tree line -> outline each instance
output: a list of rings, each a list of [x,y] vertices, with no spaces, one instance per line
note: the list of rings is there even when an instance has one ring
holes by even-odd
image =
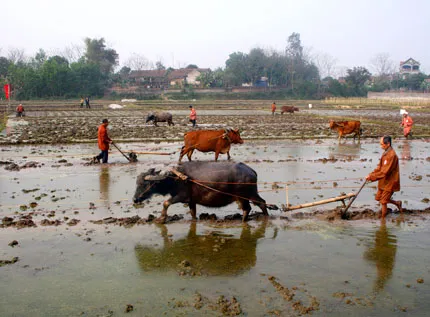
[[[266,87],[275,87],[282,90],[285,97],[306,98],[321,98],[327,96],[366,96],[368,91],[382,91],[392,89],[425,90],[430,88],[425,79],[429,77],[422,73],[404,77],[396,75],[393,65],[387,54],[378,54],[372,62],[375,73],[374,77],[367,68],[360,66],[347,69],[341,78],[334,78],[333,71],[335,67],[336,59],[326,54],[313,55],[303,47],[299,33],[292,33],[287,40],[285,49],[281,51],[254,48],[247,52],[232,52],[225,63],[225,67],[202,73],[198,79],[203,87],[231,87],[245,85],[253,86],[261,84]],[[102,97],[107,88],[115,85],[131,85],[128,75],[134,70],[155,69],[167,69],[160,60],[154,64],[141,55],[133,53],[122,68],[118,68],[119,54],[112,48],[107,47],[104,38],[96,39],[86,38],[82,47],[76,46],[65,48],[64,51],[49,55],[41,48],[34,57],[26,58],[22,50],[11,49],[7,57],[0,54],[0,84],[11,83],[13,99],[22,100],[40,98],[77,98],[83,96]],[[187,68],[197,68],[197,65],[191,64]],[[3,90],[0,95],[4,98]],[[174,69],[168,68],[168,72]]]

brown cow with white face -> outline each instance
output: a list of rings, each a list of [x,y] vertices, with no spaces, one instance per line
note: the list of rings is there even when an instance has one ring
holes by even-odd
[[[359,141],[362,131],[361,126],[361,122],[359,121],[336,121],[330,120],[329,125],[330,129],[335,130],[337,130],[339,136],[338,138],[339,142],[341,138],[344,135],[346,139],[346,134],[350,134],[354,133],[354,137],[353,135],[354,141],[357,134]]]
[[[231,144],[242,144],[244,141],[241,139],[239,129],[229,129],[213,130],[205,130],[193,131],[185,133],[184,138],[184,145],[181,150],[179,161],[180,163],[183,157],[186,153],[190,162],[194,150],[198,150],[202,152],[215,152],[215,161],[217,161],[219,154],[227,154],[228,160],[230,160],[230,150]]]

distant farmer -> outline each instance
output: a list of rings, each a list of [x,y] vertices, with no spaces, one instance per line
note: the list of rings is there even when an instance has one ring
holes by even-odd
[[[16,116],[19,117],[23,117],[24,115],[24,107],[21,105],[23,104],[19,104],[16,109]]]
[[[80,104],[80,108],[83,108],[84,104],[84,100],[85,101],[83,97],[81,95]]]
[[[90,105],[90,97],[89,96],[85,98],[85,102],[86,108],[91,108]]]
[[[391,145],[391,136],[385,136],[380,139],[380,146],[384,151],[378,165],[375,170],[366,177],[366,180],[372,182],[378,180],[378,189],[375,197],[375,201],[379,201],[382,207],[381,212],[381,218],[385,218],[387,211],[387,205],[388,203],[396,205],[400,212],[402,212],[402,201],[395,201],[391,198],[394,192],[400,191],[400,189],[399,161],[396,153]]]
[[[196,120],[197,116],[196,111],[191,104],[190,106],[189,104],[190,112],[189,119],[192,124],[193,128],[195,128],[196,124]]]
[[[108,163],[108,154],[109,146],[112,142],[112,141],[109,137],[107,132],[107,128],[108,124],[109,124],[108,119],[103,119],[101,124],[98,128],[98,146],[101,151],[99,155],[94,157],[94,163],[96,160],[99,164],[101,159],[103,163]]]
[[[275,115],[276,108],[276,104],[274,101],[271,106],[272,115]]]
[[[412,137],[412,133],[411,131],[413,123],[413,122],[412,118],[408,115],[408,112],[404,112],[403,115],[402,122],[399,127],[403,127],[403,131],[405,138],[409,138],[407,137],[410,136]]]

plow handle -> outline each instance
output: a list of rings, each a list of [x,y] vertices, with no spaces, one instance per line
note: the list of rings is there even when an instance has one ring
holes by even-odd
[[[342,212],[342,216],[344,216],[349,208],[352,204],[358,195],[367,183],[367,180],[365,180],[364,183],[363,183],[355,196],[351,198],[348,204]]]
[[[130,163],[131,161],[131,159],[124,154],[112,140],[112,145],[114,145],[114,147],[127,159]]]

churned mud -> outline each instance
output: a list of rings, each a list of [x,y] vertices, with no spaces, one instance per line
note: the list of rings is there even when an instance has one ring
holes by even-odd
[[[27,116],[23,118],[10,117],[6,129],[0,137],[0,144],[58,144],[82,142],[90,142],[96,140],[97,127],[103,118],[107,118],[111,121],[110,134],[116,141],[153,141],[182,140],[184,132],[190,131],[191,126],[188,121],[188,108],[186,104],[161,104],[159,105],[144,105],[125,108],[115,110],[101,107],[97,109],[62,108],[62,110],[49,110],[35,106],[28,105]],[[363,137],[376,137],[387,134],[397,137],[402,136],[402,130],[399,126],[401,116],[398,108],[372,109],[343,109],[325,105],[315,104],[311,110],[305,104],[297,104],[300,111],[293,113],[271,115],[269,108],[262,103],[254,103],[248,104],[213,104],[195,105],[198,113],[197,125],[199,129],[232,127],[241,129],[244,139],[329,138],[335,137],[336,133],[329,130],[328,125],[329,120],[362,120]],[[414,127],[413,132],[416,137],[430,137],[430,128],[427,123],[430,119],[430,112],[418,108],[414,114],[413,109],[409,111],[414,119]],[[165,123],[160,123],[158,128],[151,123],[146,123],[147,115],[156,111],[168,111],[172,113],[175,126],[169,126]]]
[[[157,107],[112,110],[100,107],[90,111],[65,108],[61,110],[30,109],[24,119],[11,118],[0,139],[0,278],[3,292],[0,298],[0,316],[48,315],[81,316],[180,316],[288,316],[401,315],[407,312],[418,316],[429,310],[428,236],[430,232],[430,151],[426,111],[417,112],[414,140],[403,140],[398,124],[398,109],[340,109],[314,106],[311,110],[299,104],[300,112],[271,117],[269,109],[257,104],[225,105],[197,107],[199,128],[239,127],[245,144],[231,146],[232,159],[246,163],[257,172],[259,194],[269,203],[280,207],[265,218],[254,205],[248,224],[241,223],[242,214],[235,203],[217,210],[197,205],[197,222],[192,222],[186,205],[178,204],[170,206],[166,225],[156,224],[165,197],[157,196],[138,205],[132,202],[137,175],[151,168],[169,169],[177,163],[184,133],[189,130],[187,105],[172,106],[160,105],[159,109],[172,111],[175,127],[145,125],[146,113]],[[394,136],[393,146],[399,156],[402,188],[394,197],[403,201],[403,214],[391,205],[386,221],[379,220],[379,206],[374,200],[376,183],[366,184],[344,218],[342,201],[289,211],[291,207],[357,192],[367,174],[374,169],[381,154],[377,137],[388,132]],[[137,152],[138,162],[131,163],[114,147],[111,151],[108,165],[96,164],[91,158],[99,152],[96,143],[96,130],[101,118],[110,118],[112,138],[124,153]],[[363,120],[363,137],[360,142],[350,139],[337,141],[335,133],[327,129],[330,117]],[[194,160],[214,160],[214,154],[195,152]],[[220,161],[226,160],[226,155],[220,155]]]

